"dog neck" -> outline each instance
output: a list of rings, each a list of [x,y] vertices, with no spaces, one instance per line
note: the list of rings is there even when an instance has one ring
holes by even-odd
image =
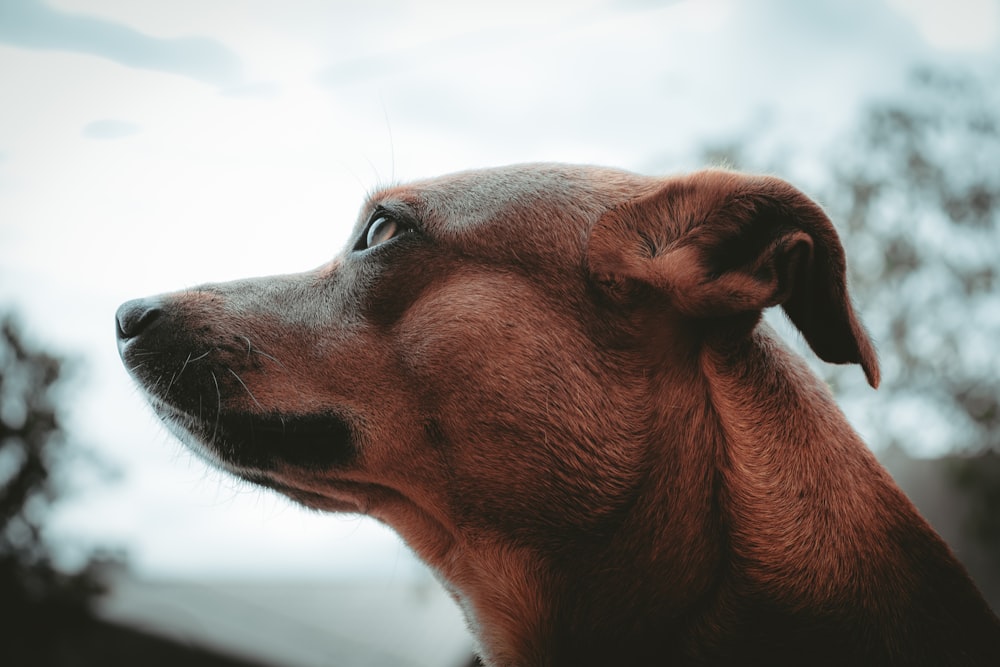
[[[854,535],[883,533],[887,526],[873,511],[898,491],[841,414],[823,383],[763,328],[734,348],[705,343],[693,364],[660,364],[672,377],[654,378],[649,390],[656,394],[644,449],[646,476],[636,488],[632,504],[614,533],[563,548],[501,545],[487,539],[488,550],[466,545],[442,575],[463,607],[490,665],[611,664],[654,656],[668,665],[670,656],[696,658],[690,646],[713,644],[707,634],[719,637],[752,623],[747,618],[762,604],[788,610],[818,604],[850,586],[860,568],[878,567],[853,548]],[[610,637],[602,618],[624,619]],[[831,511],[830,494],[839,496],[838,516],[822,520]],[[871,475],[884,483],[861,486],[853,480]],[[834,536],[823,525],[842,525]],[[778,599],[759,600],[764,591]],[[761,422],[760,414],[778,416]]]
[[[724,445],[717,468],[722,480],[718,501],[726,518],[729,547],[746,565],[749,573],[762,589],[781,591],[793,606],[818,604],[858,579],[856,569],[877,566],[868,559],[851,560],[857,545],[887,530],[887,521],[877,508],[902,504],[901,493],[839,409],[826,385],[764,325],[750,338],[733,347],[707,346],[704,358],[704,370]]]

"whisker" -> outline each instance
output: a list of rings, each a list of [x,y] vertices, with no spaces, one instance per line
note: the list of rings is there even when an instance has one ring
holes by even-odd
[[[137,350],[135,351],[131,351],[129,354],[134,357],[139,356],[143,357],[158,356],[163,353],[158,351],[152,350]]]
[[[166,393],[169,393],[171,387],[175,381],[179,380],[184,371],[192,360],[193,351],[188,355],[185,361],[180,369],[171,379],[170,383],[166,389]],[[208,351],[198,357],[198,359],[202,358],[208,354]]]
[[[218,403],[216,416],[211,439],[215,443],[221,415],[221,392],[217,378],[214,371],[210,371],[216,390]]]
[[[227,371],[231,373],[237,380],[261,411],[264,412],[264,408],[263,407],[246,384],[238,374],[232,369],[227,367]]]
[[[172,374],[170,379],[164,392],[164,396],[168,395],[173,384],[183,370],[183,366],[181,370],[182,371]]]
[[[183,373],[191,359],[193,353],[189,353],[185,361],[177,372],[172,375],[170,380],[164,393],[164,395],[169,394],[171,388],[176,380],[178,380]]]
[[[286,368],[284,364],[279,360],[275,357],[258,349],[254,349],[253,352],[268,359],[272,361],[282,368]]]
[[[209,349],[197,357],[191,358],[189,360],[191,363],[196,362],[208,356],[212,351],[213,350]]]
[[[156,395],[158,387],[161,385],[163,377],[162,375],[157,376],[153,383],[148,387],[147,391],[151,394]]]

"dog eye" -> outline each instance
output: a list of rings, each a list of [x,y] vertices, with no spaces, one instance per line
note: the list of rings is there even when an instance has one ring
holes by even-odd
[[[368,228],[365,245],[366,248],[371,248],[389,240],[406,230],[398,222],[391,218],[386,216],[379,216],[372,221]]]

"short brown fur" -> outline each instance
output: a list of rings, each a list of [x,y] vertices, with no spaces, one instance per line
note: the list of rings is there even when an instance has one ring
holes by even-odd
[[[433,569],[464,610],[487,665],[1000,665],[1000,624],[948,548],[924,521],[848,424],[823,383],[760,320],[763,309],[780,304],[820,359],[860,364],[873,387],[880,380],[876,355],[847,295],[844,254],[831,222],[816,204],[782,180],[715,170],[663,179],[592,167],[523,165],[458,174],[376,192],[365,205],[350,246],[330,264],[309,273],[215,285],[123,304],[117,319],[122,357],[168,425],[201,456],[243,478],[277,490],[312,508],[367,514],[392,526]],[[366,231],[373,223],[386,241],[367,248]]]

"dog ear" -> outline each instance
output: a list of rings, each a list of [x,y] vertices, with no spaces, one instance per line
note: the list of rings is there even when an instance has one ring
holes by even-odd
[[[588,244],[588,260],[591,274],[604,285],[644,284],[665,295],[683,316],[705,320],[760,313],[765,308],[780,304],[819,358],[832,363],[860,363],[871,386],[879,385],[879,369],[874,347],[854,312],[846,289],[846,263],[843,248],[830,220],[815,202],[786,182],[776,178],[710,170],[667,181],[656,192],[630,201],[606,213],[593,228]]]

